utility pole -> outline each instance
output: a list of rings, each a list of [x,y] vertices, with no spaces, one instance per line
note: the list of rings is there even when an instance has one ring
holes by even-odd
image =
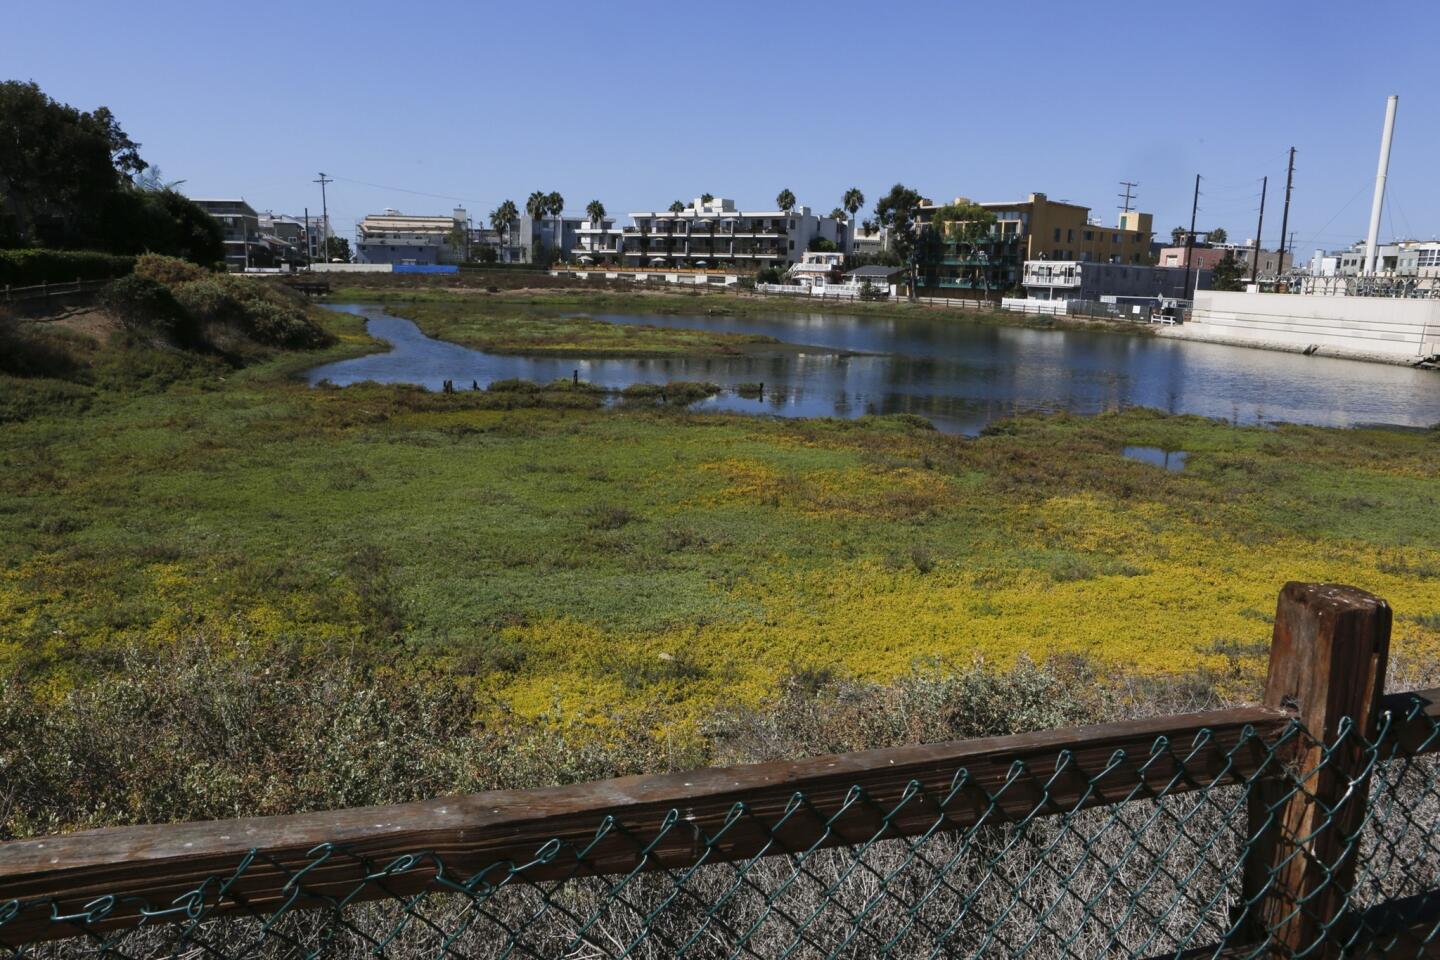
[[[304,209],[305,234],[307,257],[307,268],[313,264],[313,251],[314,247],[311,232],[308,214],[308,205]]]
[[[1286,250],[1286,232],[1288,228],[1288,214],[1290,205],[1293,182],[1295,148],[1291,147],[1289,153],[1289,162],[1287,172],[1285,199],[1282,216],[1282,227],[1280,237],[1280,248],[1277,263],[1277,275],[1284,272],[1284,258]]]
[[[1262,193],[1260,201],[1259,217],[1255,239],[1255,249],[1252,264],[1251,284],[1255,284],[1257,280],[1259,259],[1262,246],[1261,242],[1265,202],[1268,185],[1268,174],[1262,179]]]
[[[322,262],[329,263],[329,249],[328,245],[329,235],[328,206],[326,195],[326,186],[329,182],[333,182],[333,178],[328,178],[324,172],[319,172],[319,179],[312,181],[320,184],[322,191],[322,233],[323,237],[322,248]]]
[[[1134,197],[1133,188],[1138,187],[1139,183],[1127,181],[1121,181],[1119,184],[1126,188],[1124,194],[1116,195],[1123,199],[1122,213],[1128,213],[1131,208],[1131,201]]]
[[[1190,279],[1192,264],[1196,222],[1196,216],[1198,209],[1198,198],[1201,176],[1197,173],[1195,182],[1194,197],[1192,203],[1192,215],[1189,232],[1187,233],[1185,253],[1186,271],[1182,293],[1186,299],[1193,299],[1193,294],[1190,290]]]

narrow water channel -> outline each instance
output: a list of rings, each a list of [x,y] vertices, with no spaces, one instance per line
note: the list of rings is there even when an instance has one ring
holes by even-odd
[[[737,316],[596,315],[608,321],[762,334],[815,348],[773,355],[694,358],[635,358],[529,357],[491,354],[426,337],[413,323],[373,305],[330,305],[334,309],[365,317],[370,334],[390,344],[391,351],[319,366],[306,374],[309,383],[402,382],[438,389],[447,378],[461,388],[514,377],[543,382],[573,376],[607,388],[681,380],[713,381],[728,390],[695,407],[777,415],[854,417],[872,413],[914,413],[930,419],[941,431],[974,434],[991,421],[1025,411],[1068,411],[1087,414],[1139,405],[1242,423],[1293,422],[1331,426],[1375,424],[1422,428],[1440,423],[1440,374],[1403,367],[1142,336],[987,326],[926,316],[900,319],[827,314],[776,314]],[[740,383],[765,383],[763,398],[739,397],[732,389]]]

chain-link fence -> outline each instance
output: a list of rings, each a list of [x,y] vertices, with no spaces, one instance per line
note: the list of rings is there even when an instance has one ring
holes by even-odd
[[[796,957],[1420,957],[1440,952],[1440,690],[1382,696],[1391,617],[1384,602],[1353,588],[1291,583],[1281,591],[1264,706],[764,764],[283,817],[111,829],[0,844],[0,957],[549,957]]]
[[[1244,722],[1231,737],[1199,715],[1186,742],[1157,735],[1141,756],[1088,748],[1101,730],[1010,764],[997,784],[958,767],[942,790],[912,778],[889,800],[855,784],[835,802],[811,799],[802,784],[773,816],[737,801],[715,825],[698,828],[682,806],[665,811],[655,828],[639,834],[616,817],[597,817],[587,840],[558,838],[536,845],[529,860],[494,860],[477,870],[461,869],[443,849],[377,852],[323,842],[298,859],[256,849],[164,903],[124,894],[68,904],[63,896],[0,902],[0,956],[421,957],[1151,957],[1202,949],[1204,955],[1268,956],[1275,929],[1315,910],[1338,888],[1340,906],[1310,917],[1318,938],[1283,955],[1364,955],[1364,944],[1388,956],[1421,956],[1435,936],[1435,891],[1440,889],[1440,731],[1425,695],[1389,698],[1370,739],[1347,721],[1331,743],[1315,744],[1295,719],[1267,726]],[[1322,880],[1290,913],[1261,909],[1297,866],[1318,869]],[[1307,834],[1275,840],[1296,801],[1320,809]],[[1315,796],[1318,783],[1343,762],[1338,803]],[[1358,802],[1357,829],[1340,826]],[[1258,858],[1260,881],[1246,881]]]

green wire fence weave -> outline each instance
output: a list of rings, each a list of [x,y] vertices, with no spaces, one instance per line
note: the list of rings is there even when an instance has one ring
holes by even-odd
[[[999,790],[981,789],[962,768],[940,795],[913,783],[898,803],[879,804],[862,789],[852,788],[840,809],[819,809],[797,791],[780,817],[758,825],[753,811],[737,803],[720,831],[697,837],[693,864],[659,869],[647,855],[669,832],[693,829],[676,810],[653,833],[632,836],[611,818],[602,819],[590,844],[547,843],[528,862],[495,864],[475,875],[457,875],[439,855],[421,850],[378,863],[329,843],[313,849],[308,865],[290,869],[280,905],[251,910],[235,888],[248,871],[281,866],[257,851],[174,902],[143,904],[140,923],[111,930],[104,920],[128,903],[105,897],[68,913],[53,901],[0,901],[0,945],[7,925],[42,915],[66,937],[0,947],[0,957],[239,958],[281,957],[636,958],[1002,957],[1065,958],[1271,955],[1270,928],[1256,930],[1258,901],[1267,890],[1245,888],[1246,854],[1294,794],[1312,789],[1318,769],[1296,769],[1287,760],[1304,732],[1294,724],[1276,738],[1249,732],[1238,746],[1222,749],[1203,731],[1190,743],[1157,739],[1140,769],[1173,770],[1158,786],[1115,757],[1086,771],[1079,799],[1053,800],[1050,785],[1077,772],[1075,755],[1062,752],[1055,768],[1031,769],[1017,762]],[[1344,856],[1354,863],[1353,881],[1343,881],[1339,862],[1322,865],[1344,889],[1344,912],[1321,918],[1320,935],[1289,955],[1423,956],[1440,929],[1440,730],[1416,702],[1407,714],[1383,713],[1373,741],[1343,723],[1338,740],[1320,753],[1323,769],[1340,750],[1359,751],[1368,797],[1360,829],[1343,838]],[[754,857],[722,863],[711,853],[740,825],[764,827],[773,841]],[[621,840],[633,847],[637,866],[624,874],[596,875],[586,864],[592,847]],[[879,827],[865,842],[833,845],[832,826],[856,805],[873,807]],[[351,860],[364,872],[348,893],[308,888],[307,874],[338,859]],[[902,811],[935,811],[930,829],[900,836],[889,826]],[[1228,773],[1233,757],[1260,748],[1261,768],[1237,782]],[[1040,797],[1020,816],[1001,803],[1012,789]],[[781,844],[780,827],[811,842]],[[1281,785],[1257,804],[1259,783]],[[1296,856],[1307,856],[1309,837],[1296,837]]]

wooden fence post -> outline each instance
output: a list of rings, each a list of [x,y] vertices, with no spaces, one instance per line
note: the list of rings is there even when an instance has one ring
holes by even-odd
[[[1362,825],[1368,800],[1364,739],[1373,739],[1384,684],[1392,615],[1387,602],[1351,586],[1290,582],[1281,590],[1277,607],[1264,705],[1293,711],[1301,729],[1276,758],[1284,764],[1254,786],[1249,801],[1250,844],[1243,873],[1245,903],[1249,904],[1244,943],[1269,943],[1269,957],[1339,957],[1340,936],[1327,939],[1327,933],[1346,909],[1355,871],[1355,846],[1346,842]],[[1348,716],[1356,727],[1341,738],[1340,722]]]

